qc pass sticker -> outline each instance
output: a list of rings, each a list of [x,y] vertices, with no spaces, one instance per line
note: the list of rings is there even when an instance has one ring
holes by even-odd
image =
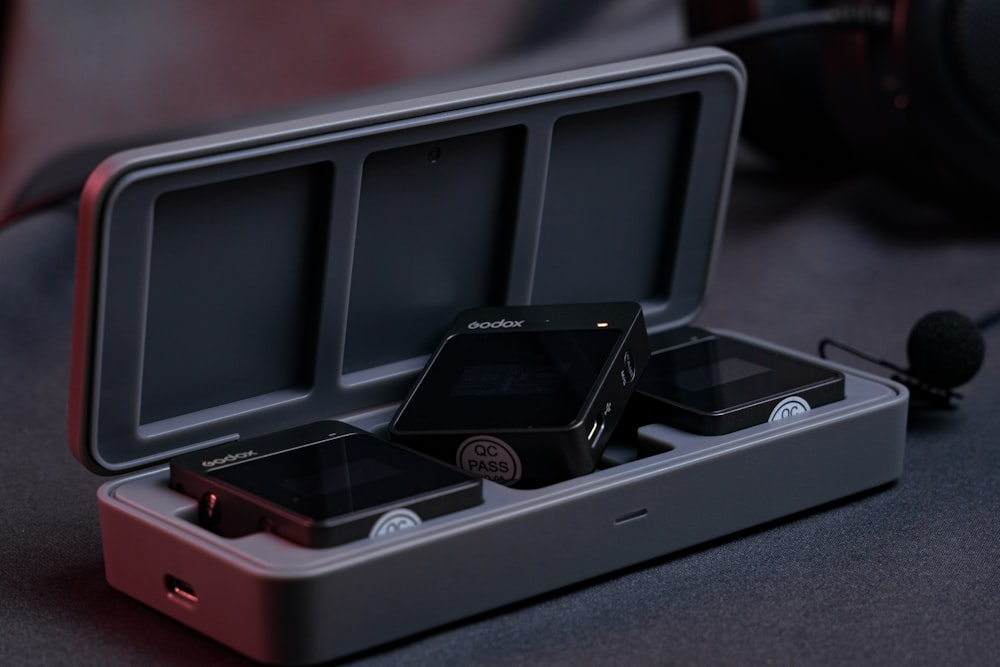
[[[521,477],[521,463],[517,454],[507,443],[495,437],[483,435],[478,435],[466,439],[457,449],[456,462],[459,467],[468,472],[501,484],[512,484],[518,482]]]
[[[369,533],[369,537],[377,537],[389,535],[418,525],[422,523],[421,519],[416,513],[409,509],[405,508],[398,508],[389,511],[382,515],[376,522]]]
[[[768,421],[773,422],[806,413],[811,409],[809,403],[804,399],[798,396],[790,396],[780,401],[774,408],[771,413]]]

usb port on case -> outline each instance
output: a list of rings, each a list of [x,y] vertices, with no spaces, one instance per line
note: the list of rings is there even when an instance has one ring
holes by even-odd
[[[194,588],[187,582],[170,575],[166,575],[164,580],[169,597],[178,601],[192,606],[197,604],[198,598]]]

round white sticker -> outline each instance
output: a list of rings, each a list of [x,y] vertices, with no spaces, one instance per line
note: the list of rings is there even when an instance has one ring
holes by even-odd
[[[773,422],[809,412],[811,408],[808,402],[803,398],[796,396],[791,396],[782,400],[775,406],[770,415],[769,422]]]
[[[468,438],[459,446],[456,456],[456,462],[459,467],[466,471],[489,480],[505,484],[513,484],[520,480],[522,471],[520,459],[515,451],[505,442],[492,436],[479,435]]]
[[[369,537],[377,537],[389,535],[418,525],[422,523],[420,517],[414,512],[406,508],[398,508],[389,511],[382,515],[376,522],[370,532]]]

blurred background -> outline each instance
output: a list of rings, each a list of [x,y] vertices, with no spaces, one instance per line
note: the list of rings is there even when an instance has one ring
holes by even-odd
[[[0,223],[41,204],[76,194],[87,173],[104,157],[121,148],[316,113],[372,101],[357,95],[380,88],[395,97],[466,87],[661,52],[691,44],[723,45],[745,60],[750,82],[744,133],[749,142],[793,173],[837,177],[866,166],[918,200],[961,210],[990,225],[1000,209],[995,193],[1000,186],[1000,17],[1000,4],[990,0],[850,0],[367,0],[297,0],[294,4],[262,0],[165,0],[136,3],[128,0],[0,0]]]
[[[680,42],[681,24],[675,0],[372,0],[361,2],[334,0],[297,0],[294,4],[265,0],[163,1],[99,0],[83,3],[73,0],[0,1],[0,220],[6,220],[31,207],[76,192],[88,171],[107,155],[121,148],[286,117],[324,111],[350,93],[435,77],[440,88],[468,85],[657,51]]]

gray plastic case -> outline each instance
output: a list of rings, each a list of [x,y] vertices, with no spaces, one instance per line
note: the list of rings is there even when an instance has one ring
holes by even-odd
[[[307,549],[263,532],[229,540],[198,527],[196,501],[168,488],[166,463],[174,454],[333,417],[380,433],[452,318],[465,307],[626,299],[642,302],[654,349],[658,337],[693,318],[703,299],[725,206],[744,88],[743,70],[735,57],[704,48],[147,148],[112,156],[93,173],[81,201],[69,430],[70,449],[94,472],[123,475],[103,485],[98,494],[108,581],[113,587],[258,661],[301,665],[333,659],[671,552],[890,482],[901,475],[907,400],[905,388],[846,368],[846,399],[794,418],[716,437],[696,436],[661,425],[645,425],[634,443],[614,448],[606,469],[539,489],[516,490],[485,481],[483,505],[434,519],[400,533],[325,549]]]

